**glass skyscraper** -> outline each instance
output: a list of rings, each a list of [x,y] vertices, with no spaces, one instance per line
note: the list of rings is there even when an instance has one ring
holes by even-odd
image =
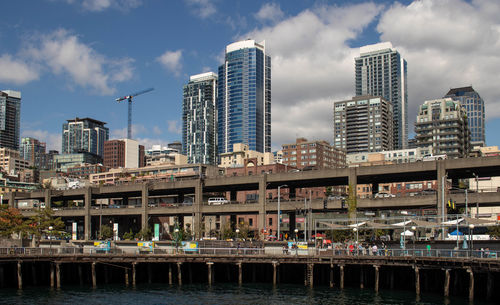
[[[107,123],[89,118],[77,118],[69,120],[63,124],[62,143],[62,154],[69,154],[87,152],[103,157],[104,149],[104,142],[109,139],[109,129],[103,126]]]
[[[476,91],[470,86],[467,87],[453,88],[444,96],[449,97],[456,101],[460,102],[460,105],[465,108],[468,120],[468,124],[471,134],[471,146],[486,146],[485,135],[485,108],[484,101]]]
[[[45,159],[46,149],[46,143],[41,142],[37,139],[29,137],[24,137],[21,139],[20,156],[25,160],[30,161],[32,165],[39,169],[46,169],[47,165],[45,164],[46,158]]]
[[[407,147],[408,137],[408,121],[407,114],[408,110],[407,77],[407,64],[398,51],[393,48],[391,42],[386,42],[365,46],[360,48],[360,57],[355,58],[355,86],[356,96],[371,95],[376,96],[380,96],[391,102],[393,106],[394,149],[403,149]]]
[[[19,150],[20,144],[20,119],[21,97],[21,93],[16,91],[9,90],[0,91],[0,147],[13,149],[14,150]]]
[[[250,150],[261,152],[270,152],[271,148],[271,60],[265,50],[265,42],[257,43],[253,40],[246,40],[230,44],[226,48],[224,65],[219,66],[218,75],[217,123],[218,141],[217,145],[219,153],[232,152],[233,144],[240,143],[247,144]]]
[[[216,132],[216,110],[217,88],[217,75],[211,72],[195,75],[190,77],[190,81],[183,87],[183,136],[182,147],[183,153],[188,157],[188,163],[192,164],[196,163],[217,165]]]

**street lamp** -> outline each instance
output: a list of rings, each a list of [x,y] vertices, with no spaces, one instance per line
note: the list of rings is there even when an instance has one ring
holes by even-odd
[[[358,230],[355,226],[353,229],[353,231],[356,235],[356,249],[359,248],[357,247],[359,238],[358,239],[359,235]]]
[[[53,226],[49,226],[48,228],[49,232],[49,250],[50,248],[49,252],[51,252],[52,238],[52,234]]]
[[[277,209],[278,207],[278,218],[277,235],[277,239],[279,242],[280,238],[280,233],[281,219],[280,202],[280,189],[283,187],[287,187],[287,185],[280,185],[282,186],[278,186],[278,204]]]
[[[470,250],[471,255],[470,255],[472,258],[473,250],[473,234],[474,224],[469,224],[469,228]]]
[[[473,175],[475,177],[476,187],[476,217],[474,218],[478,218],[479,212],[479,206],[478,189],[478,174],[477,176],[474,172]]]
[[[240,231],[238,227],[235,231],[236,233],[236,240],[237,242],[239,238],[238,237]]]
[[[175,236],[175,240],[176,254],[178,253],[179,239],[179,229],[176,227],[174,230]]]

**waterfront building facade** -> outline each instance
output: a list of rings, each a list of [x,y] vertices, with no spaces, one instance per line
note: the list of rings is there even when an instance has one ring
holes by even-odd
[[[347,154],[367,152],[379,152],[393,149],[393,132],[394,128],[393,121],[393,109],[392,104],[383,97],[369,96],[356,96],[350,100],[334,102],[334,147],[345,150]]]
[[[456,101],[459,101],[461,106],[465,108],[467,114],[468,124],[471,134],[471,146],[486,146],[485,135],[485,108],[484,101],[478,93],[470,86],[467,87],[455,88],[450,89],[448,93],[444,96],[451,98]]]
[[[62,154],[71,154],[75,153],[88,152],[102,157],[104,152],[104,142],[109,139],[109,129],[103,125],[107,123],[89,118],[82,118],[84,119],[78,118],[68,120],[63,124],[62,143]]]
[[[321,140],[308,141],[306,138],[298,138],[295,143],[285,144],[282,145],[282,150],[283,154],[282,163],[289,166],[299,169],[311,168],[318,169],[344,167],[346,166],[346,157],[345,150],[331,146],[328,142]]]
[[[104,166],[111,168],[120,168],[118,167],[132,168],[143,167],[145,163],[145,159],[144,146],[138,144],[138,141],[130,139],[120,139],[118,140],[112,140],[104,142],[104,151],[103,162]]]
[[[355,88],[356,96],[369,95],[380,96],[392,103],[393,109],[394,130],[393,143],[394,149],[403,149],[407,147],[408,135],[408,120],[407,116],[408,110],[407,71],[407,65],[406,61],[397,50],[393,48],[391,42],[385,42],[366,46],[360,48],[360,56],[355,59]]]
[[[217,145],[219,153],[231,152],[235,143],[242,143],[248,145],[250,150],[261,152],[271,152],[271,57],[267,55],[264,42],[257,43],[253,40],[246,40],[233,43],[226,47],[225,62],[218,69],[217,127],[218,139]]]
[[[217,75],[211,72],[191,76],[189,83],[184,86],[183,91],[183,137],[182,148],[183,154],[187,156],[187,161],[191,164],[198,163],[215,165],[217,162],[216,130],[217,132],[216,119],[217,79]]]
[[[0,166],[8,175],[13,176],[17,175],[21,171],[27,169],[31,166],[31,163],[20,156],[20,151],[8,148],[0,148]]]
[[[181,165],[188,164],[187,156],[183,155],[177,146],[172,146],[169,144],[166,146],[156,145],[152,145],[152,148],[145,150],[145,166],[175,165]]]
[[[423,155],[430,154],[436,155],[445,154],[450,158],[459,158],[468,157],[470,149],[470,132],[468,126],[467,114],[465,109],[459,102],[449,98],[442,98],[444,99],[429,100],[419,107],[419,110],[415,124],[415,129],[417,145],[421,150]]]
[[[20,140],[20,118],[21,96],[21,92],[10,90],[0,91],[0,147],[9,148],[15,150],[19,150]]]
[[[220,162],[219,166],[224,168],[237,167],[244,167],[248,159],[253,161],[249,162],[254,166],[274,164],[274,154],[270,152],[264,153],[250,150],[248,144],[238,143],[233,145],[232,151],[220,154]]]

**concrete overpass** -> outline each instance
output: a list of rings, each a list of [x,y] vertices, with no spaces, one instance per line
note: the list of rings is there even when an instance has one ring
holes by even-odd
[[[460,205],[465,205],[465,196],[461,194],[450,194],[442,188],[443,179],[451,179],[453,184],[457,184],[458,179],[477,177],[490,177],[500,175],[500,157],[484,157],[478,158],[454,159],[378,166],[331,169],[231,177],[221,176],[181,181],[134,183],[112,186],[93,187],[63,191],[45,190],[28,193],[12,193],[6,198],[11,206],[15,207],[17,201],[23,199],[37,199],[44,202],[50,207],[53,201],[83,200],[83,207],[74,209],[63,209],[56,211],[56,216],[69,217],[84,217],[85,238],[90,239],[91,218],[97,216],[117,216],[140,215],[142,227],[146,227],[150,216],[194,215],[194,232],[200,237],[202,216],[206,215],[239,214],[259,214],[258,226],[261,230],[265,227],[266,213],[277,213],[277,204],[266,200],[266,190],[273,189],[285,184],[293,195],[298,188],[329,186],[351,186],[356,197],[356,184],[372,184],[374,190],[379,183],[438,180],[438,189],[436,195],[377,199],[357,199],[357,209],[404,209],[412,207],[437,207],[439,216],[447,211],[442,209],[450,196]],[[220,192],[231,192],[231,197],[238,191],[258,190],[259,197],[258,204],[233,204],[218,206],[209,206],[203,202],[204,194]],[[149,203],[151,198],[159,196],[176,196],[179,202],[183,202],[186,195],[194,196],[194,204],[190,206],[164,207],[152,207]],[[469,202],[478,202],[482,205],[496,205],[500,203],[500,195],[497,193],[469,194]],[[113,209],[102,209],[94,200],[107,198],[122,198],[125,208]],[[302,206],[302,201],[282,202],[281,210],[292,212]],[[341,210],[341,204],[338,200],[327,202],[327,211]],[[310,207],[316,212],[325,211],[322,200],[315,200]],[[128,204],[132,198],[141,203],[137,205]],[[33,215],[34,211],[24,211],[25,216]]]

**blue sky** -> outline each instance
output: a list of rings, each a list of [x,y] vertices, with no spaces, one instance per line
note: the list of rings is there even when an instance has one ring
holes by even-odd
[[[241,39],[266,40],[266,47],[272,58],[272,139],[274,150],[300,136],[331,141],[333,134],[331,119],[333,102],[351,97],[354,93],[354,57],[359,56],[359,46],[390,40],[408,62],[409,76],[409,118],[412,130],[417,108],[426,99],[440,98],[452,87],[472,85],[485,98],[487,113],[487,145],[500,145],[500,134],[495,131],[500,127],[500,73],[500,4],[495,1],[426,0],[416,2],[406,1],[240,1],[206,0],[164,1],[160,0],[19,0],[2,2],[2,17],[0,21],[0,89],[19,90],[22,94],[21,136],[31,136],[47,142],[50,149],[60,149],[62,123],[74,117],[89,117],[107,122],[112,139],[126,136],[127,105],[115,103],[115,98],[150,87],[156,89],[137,98],[133,107],[134,137],[147,146],[181,140],[181,119],[182,87],[193,74],[217,70],[223,59],[225,45]]]

